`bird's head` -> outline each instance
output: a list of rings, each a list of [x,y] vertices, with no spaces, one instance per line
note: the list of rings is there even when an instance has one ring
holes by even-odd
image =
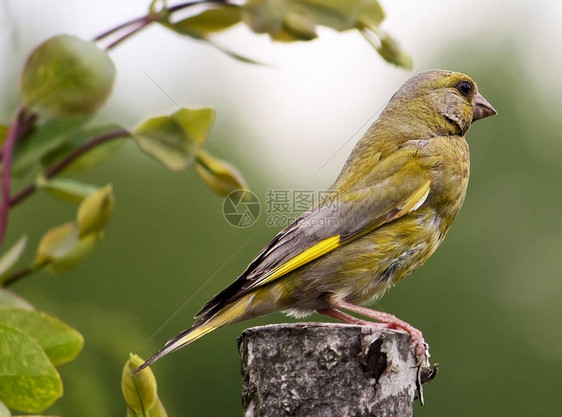
[[[461,73],[442,70],[430,70],[418,74],[406,82],[393,97],[388,107],[394,110],[401,108],[408,108],[408,119],[416,125],[415,120],[418,119],[429,125],[432,131],[439,135],[448,135],[452,134],[464,136],[472,122],[498,113],[479,92],[476,83],[468,76]]]

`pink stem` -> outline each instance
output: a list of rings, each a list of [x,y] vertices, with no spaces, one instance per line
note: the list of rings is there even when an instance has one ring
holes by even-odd
[[[105,49],[110,50],[119,44],[144,28],[155,21],[159,19],[158,14],[153,16],[147,16],[139,20],[135,27],[114,41],[109,44]]]
[[[23,112],[23,108],[19,108],[16,115],[7,132],[5,143],[2,149],[3,160],[1,180],[2,200],[0,206],[0,248],[2,246],[6,232],[11,200],[10,199],[11,167],[13,149],[15,144],[19,137],[21,128],[20,124]]]
[[[126,22],[121,24],[102,33],[98,35],[94,38],[93,37],[93,42],[101,40],[111,35],[116,32],[140,21],[144,20],[146,16],[144,16]]]

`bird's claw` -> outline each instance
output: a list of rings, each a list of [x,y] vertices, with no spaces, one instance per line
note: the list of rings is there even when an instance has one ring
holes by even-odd
[[[416,366],[417,370],[416,375],[416,391],[421,405],[423,406],[424,404],[423,385],[422,387],[423,381],[422,374],[424,369],[428,369],[430,365],[429,359],[431,355],[430,356],[429,350],[429,346],[422,338],[421,341],[415,341],[416,349],[416,359],[417,361]],[[416,339],[415,337],[412,338]]]
[[[416,378],[416,390],[417,398],[419,399],[422,406],[424,405],[423,384],[427,383],[434,379],[438,375],[439,369],[439,364],[434,364],[433,367],[429,367],[419,366],[417,367]]]
[[[416,375],[416,390],[417,396],[422,406],[424,405],[424,399],[422,382],[421,377],[422,371],[422,367],[418,365]]]
[[[430,365],[429,359],[431,356],[429,352],[429,346],[426,342],[422,340],[422,343],[418,342],[416,345],[416,358],[417,360],[416,367],[420,368],[421,367],[429,367]]]

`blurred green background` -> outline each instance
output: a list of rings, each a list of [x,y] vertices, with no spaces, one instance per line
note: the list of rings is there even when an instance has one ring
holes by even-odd
[[[394,314],[421,329],[442,372],[426,389],[426,407],[416,406],[415,416],[562,416],[559,404],[562,368],[562,274],[562,186],[562,150],[560,29],[561,5],[556,1],[461,1],[453,2],[381,1],[388,15],[387,28],[414,58],[414,72],[436,67],[466,72],[478,82],[480,90],[499,112],[497,117],[478,122],[468,133],[472,163],[471,181],[465,205],[443,245],[425,266],[386,295],[375,307]],[[87,343],[78,359],[60,368],[66,393],[46,414],[93,416],[117,416],[126,413],[120,389],[121,369],[130,351],[146,358],[176,333],[191,325],[194,313],[211,297],[234,279],[278,230],[265,226],[265,216],[248,229],[234,228],[223,219],[222,200],[205,187],[192,169],[182,173],[170,172],[129,145],[115,157],[81,179],[98,185],[113,183],[117,208],[102,242],[88,260],[61,278],[43,274],[30,277],[13,288],[39,308],[57,316],[82,332]],[[174,104],[145,74],[149,76],[181,106],[210,105],[219,111],[211,136],[243,169],[252,189],[264,203],[267,189],[327,189],[369,120],[410,74],[384,63],[357,34],[322,31],[320,41],[280,46],[238,27],[217,37],[221,44],[271,64],[266,68],[241,64],[204,45],[181,38],[154,27],[111,52],[119,72],[114,96],[98,118],[131,126],[149,114],[174,110]],[[289,320],[280,314],[217,331],[154,365],[161,398],[171,416],[241,416],[239,363],[235,339],[245,327]],[[146,5],[137,1],[109,2],[4,0],[0,9],[1,90],[0,122],[7,123],[17,102],[17,72],[33,45],[56,33],[67,32],[88,38],[114,25],[143,13]],[[8,244],[26,232],[35,244],[45,230],[73,218],[76,209],[40,193],[11,213]],[[208,149],[226,159],[211,142]]]

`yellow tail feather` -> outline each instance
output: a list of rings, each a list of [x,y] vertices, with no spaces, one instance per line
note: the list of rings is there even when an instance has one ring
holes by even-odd
[[[219,328],[242,320],[245,314],[251,305],[254,298],[254,294],[248,294],[235,302],[227,306],[218,312],[212,317],[206,321],[182,332],[177,336],[167,342],[163,348],[158,351],[139,367],[134,373],[134,375],[164,356],[189,344],[207,334]]]

